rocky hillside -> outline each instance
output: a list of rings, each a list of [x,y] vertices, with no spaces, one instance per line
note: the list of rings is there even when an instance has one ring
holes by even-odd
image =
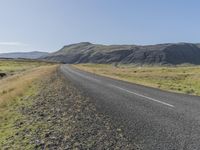
[[[79,43],[65,46],[60,50],[54,53],[52,53],[47,56],[42,58],[49,60],[57,61],[65,63],[119,63],[128,64],[132,63],[139,64],[172,64],[174,65],[186,63],[193,64],[200,64],[200,44],[183,43],[171,44],[172,43],[153,45],[142,46],[136,45],[102,45],[94,44],[87,42],[83,42]]]
[[[48,53],[44,52],[35,51],[31,52],[22,52],[8,53],[2,53],[0,54],[0,58],[13,58],[13,59],[17,58],[32,59],[36,59],[42,57],[44,57],[48,55]]]

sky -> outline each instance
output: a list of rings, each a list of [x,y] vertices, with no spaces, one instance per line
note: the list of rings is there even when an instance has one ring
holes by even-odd
[[[101,44],[135,44],[142,45],[162,43],[170,43],[183,42],[200,43],[200,0],[0,0],[0,53],[22,51],[46,51],[51,52],[56,51],[64,46],[64,45],[81,42],[89,42]]]

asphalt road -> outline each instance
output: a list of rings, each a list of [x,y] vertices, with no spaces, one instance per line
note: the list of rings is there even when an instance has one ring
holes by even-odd
[[[125,133],[129,137],[142,149],[147,150],[200,150],[200,97],[173,93],[160,90],[126,82],[100,76],[82,71],[74,68],[68,65],[61,65],[61,72],[79,89],[87,96],[91,97],[95,104],[98,110],[107,115],[109,115],[116,124],[122,126]]]

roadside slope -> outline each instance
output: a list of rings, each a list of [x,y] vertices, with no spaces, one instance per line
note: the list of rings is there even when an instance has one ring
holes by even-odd
[[[39,85],[39,88],[36,93],[27,97],[22,97],[20,101],[24,102],[28,101],[28,104],[19,105],[15,109],[21,117],[14,121],[13,126],[7,127],[15,131],[3,140],[0,143],[0,147],[7,149],[98,149],[128,149],[132,150],[137,148],[130,139],[125,136],[121,126],[117,126],[113,124],[109,117],[102,114],[97,111],[95,106],[89,97],[83,96],[81,92],[75,88],[73,84],[69,80],[65,78],[58,71],[50,76],[46,76]]]

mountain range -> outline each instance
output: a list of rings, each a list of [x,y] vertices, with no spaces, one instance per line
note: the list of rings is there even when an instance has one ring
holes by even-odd
[[[64,63],[74,64],[75,63],[106,63],[104,64],[110,63],[133,64],[148,64],[146,65],[158,64],[162,65],[169,64],[169,65],[190,64],[200,65],[200,44],[188,43],[169,43],[153,45],[108,45],[94,44],[87,42],[82,42],[80,43],[72,44],[64,46],[64,47],[57,51],[52,53],[40,52],[39,51],[20,53],[8,53],[0,54],[0,58],[18,58],[35,59],[39,59]]]
[[[11,58],[15,59],[19,58],[32,59],[38,59],[38,58],[47,56],[49,53],[45,52],[34,51],[32,52],[22,52],[8,53],[0,53],[0,58]]]
[[[63,48],[56,52],[48,54],[48,55],[41,58],[48,60],[55,61],[72,64],[73,63],[114,63],[131,64],[129,63],[138,64],[170,64],[175,65],[187,63],[190,64],[200,64],[200,44],[184,43],[171,43],[152,45],[147,45],[143,46],[139,45],[106,45],[94,44],[87,42],[80,42],[82,43],[73,44],[64,46]]]

